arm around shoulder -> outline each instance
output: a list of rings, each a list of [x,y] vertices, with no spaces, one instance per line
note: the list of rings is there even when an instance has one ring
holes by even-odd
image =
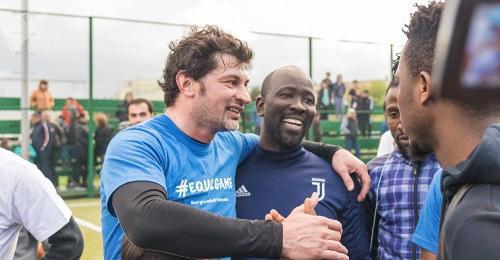
[[[131,182],[122,186],[115,191],[112,197],[113,207],[126,235],[133,244],[143,248],[190,257],[198,257],[250,256],[276,258],[280,256],[282,248],[282,225],[271,221],[255,221],[226,218],[175,202],[166,200],[165,191],[160,185],[150,182]]]

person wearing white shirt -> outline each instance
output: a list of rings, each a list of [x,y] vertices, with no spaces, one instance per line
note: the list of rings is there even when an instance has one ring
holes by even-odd
[[[20,230],[24,227],[39,241],[48,240],[50,246],[43,259],[79,259],[83,250],[83,240],[82,233],[72,217],[71,211],[57,193],[53,185],[40,171],[35,165],[7,150],[0,148],[0,174],[2,181],[2,187],[0,191],[0,259],[13,259]]]
[[[389,130],[385,132],[384,132],[381,137],[379,143],[379,145],[377,151],[377,156],[379,156],[387,154],[392,152],[395,148],[395,142],[394,138]]]

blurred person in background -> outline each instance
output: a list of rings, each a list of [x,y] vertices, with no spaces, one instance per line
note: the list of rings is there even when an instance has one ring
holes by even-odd
[[[18,155],[22,157],[22,149],[21,151],[22,143],[22,137],[20,134],[18,138],[17,145],[14,147],[13,152]],[[34,162],[36,157],[36,151],[33,147],[31,143],[30,143],[28,147],[28,151],[29,159],[27,159],[31,162]],[[30,139],[29,141],[31,141]]]
[[[344,113],[344,103],[343,98],[346,91],[346,87],[342,80],[342,75],[338,74],[336,82],[333,85],[333,93],[335,104],[335,108],[337,119],[341,120],[342,121]]]
[[[0,147],[5,149],[11,151],[13,147],[12,144],[11,140],[8,138],[1,138],[0,141]]]
[[[33,92],[32,93],[30,97],[30,105],[33,109],[37,111],[50,110],[54,107],[54,99],[52,95],[48,89],[48,82],[45,80],[41,80],[39,83],[38,89],[37,89]]]
[[[120,122],[129,120],[128,119],[128,112],[127,110],[130,103],[134,98],[133,97],[133,93],[131,92],[127,92],[123,101],[117,105],[117,110],[116,108],[115,116],[118,120]]]
[[[68,188],[74,188],[79,187],[83,188],[87,187],[87,169],[88,147],[88,131],[87,122],[88,120],[85,113],[78,116],[72,116],[72,120],[69,127],[67,138],[69,151],[70,161],[72,168],[72,175],[70,180],[68,183]]]
[[[71,122],[73,118],[78,117],[85,113],[84,107],[75,99],[73,97],[69,97],[61,110],[61,115],[64,120],[66,127],[69,127]]]
[[[149,119],[153,116],[153,106],[151,102],[146,99],[142,98],[138,98],[130,101],[127,108],[128,114],[128,120],[120,122],[119,127],[118,125],[118,130],[121,130],[125,128],[130,126],[135,125]]]
[[[350,97],[350,103],[349,107],[351,108],[355,108],[354,105],[360,97],[361,93],[360,85],[358,80],[353,80],[352,87],[349,91],[348,94]]]
[[[360,146],[357,140],[358,139],[359,131],[358,121],[356,115],[356,111],[352,108],[348,110],[347,115],[341,122],[341,132],[345,138],[345,149],[351,152],[353,148],[356,152],[354,153],[356,157],[360,158],[361,152]]]
[[[318,89],[317,96],[318,101],[317,104],[318,108],[322,108],[323,109],[330,105],[330,94],[329,86],[333,84],[332,83],[330,79],[331,75],[331,73],[330,72],[326,72],[325,77],[321,82],[320,84],[320,88]]]
[[[362,136],[370,136],[371,134],[370,118],[373,108],[373,102],[369,94],[368,90],[363,90],[359,96],[357,98],[354,104],[353,103],[353,108],[356,109],[359,126],[360,131]]]
[[[94,156],[96,164],[101,164],[104,160],[104,156],[108,145],[113,135],[113,130],[108,124],[108,119],[105,113],[97,113],[95,119],[97,127],[94,136],[95,143],[94,150]]]
[[[36,122],[33,126],[31,137],[33,146],[36,151],[35,163],[45,176],[54,183],[54,168],[51,161],[52,151],[55,141],[54,133],[54,129],[50,122],[50,111],[46,110],[42,112],[35,112],[34,118]]]

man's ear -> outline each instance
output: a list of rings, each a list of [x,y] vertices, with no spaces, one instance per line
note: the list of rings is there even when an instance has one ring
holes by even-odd
[[[264,108],[265,100],[262,96],[258,96],[256,100],[256,111],[258,116],[263,117],[264,115]]]
[[[194,96],[195,92],[195,90],[194,86],[195,82],[192,77],[187,76],[185,70],[180,70],[176,75],[176,82],[180,92],[180,94],[185,96],[190,97]]]
[[[425,104],[431,100],[432,98],[432,79],[431,75],[427,72],[422,70],[419,74],[418,85],[418,93],[420,98],[420,102],[421,104]]]

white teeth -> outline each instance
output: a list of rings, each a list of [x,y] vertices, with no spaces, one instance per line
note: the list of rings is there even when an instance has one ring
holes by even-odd
[[[239,110],[232,108],[228,108],[228,110],[234,112],[234,113],[238,113],[239,115],[240,111]]]
[[[295,125],[302,126],[302,122],[300,120],[294,119],[284,119],[283,121],[287,123],[293,124]]]

